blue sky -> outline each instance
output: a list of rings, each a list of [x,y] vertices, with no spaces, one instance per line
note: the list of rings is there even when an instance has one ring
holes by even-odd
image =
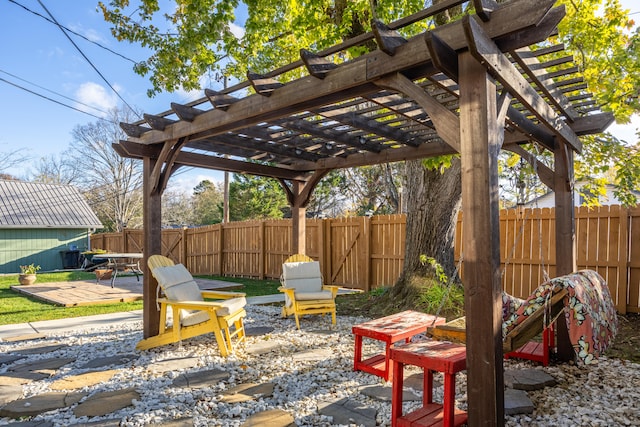
[[[2,23],[0,27],[0,121],[0,154],[23,148],[33,160],[58,154],[67,149],[71,141],[71,132],[75,126],[96,122],[96,118],[47,100],[7,83],[7,81],[60,102],[99,116],[105,111],[122,103],[107,84],[56,26],[31,12],[24,9],[21,5],[43,16],[49,17],[38,0],[2,0],[0,4]],[[145,93],[150,86],[148,80],[134,73],[129,59],[136,61],[146,59],[145,52],[139,47],[115,41],[101,15],[96,9],[97,0],[40,0],[60,24],[128,58],[125,59],[72,34],[73,40],[96,68],[129,104],[144,112],[155,113],[166,111],[171,102],[183,103],[203,95],[201,91],[191,95],[184,93],[163,94],[150,99]],[[202,179],[222,180],[222,173],[203,170],[193,170],[172,178],[172,184],[189,191]],[[620,139],[635,141],[635,132],[640,126],[640,118],[636,117],[630,126],[613,125],[609,130]],[[622,4],[632,12],[640,12],[640,4],[635,0],[622,0]],[[28,172],[25,168],[10,170],[12,174],[22,177]],[[640,14],[634,14],[635,20],[640,20]],[[85,104],[98,108],[94,110],[81,104]]]

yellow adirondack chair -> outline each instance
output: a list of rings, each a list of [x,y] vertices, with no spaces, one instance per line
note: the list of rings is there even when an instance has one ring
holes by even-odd
[[[245,294],[237,292],[211,291],[201,291],[188,270],[181,264],[174,264],[172,260],[160,255],[151,255],[147,262],[152,274],[158,282],[164,296],[158,298],[160,316],[159,335],[141,340],[135,347],[140,350],[144,350],[176,342],[192,337],[208,333],[214,334],[222,356],[226,357],[233,352],[232,338],[236,338],[238,343],[245,339],[243,319],[246,315],[244,308],[246,304]],[[173,326],[167,326],[167,309],[170,305],[173,316]],[[218,299],[223,301],[205,301],[205,299]]]
[[[299,317],[303,315],[331,313],[332,319],[332,324],[336,325],[336,309],[335,300],[338,290],[338,286],[323,285],[319,263],[305,255],[297,254],[288,258],[283,265],[283,270],[279,290],[285,294],[285,304],[282,309],[282,316],[286,317],[292,314],[295,316],[297,330],[300,329]]]

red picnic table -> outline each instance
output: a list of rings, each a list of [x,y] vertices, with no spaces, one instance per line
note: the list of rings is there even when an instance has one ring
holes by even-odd
[[[408,342],[413,336],[426,332],[427,327],[444,324],[447,319],[411,310],[407,310],[399,313],[365,322],[352,327],[352,332],[355,337],[354,370],[358,370],[382,377],[386,382],[392,378],[393,363],[390,358],[390,350],[394,343],[404,340]],[[362,361],[362,349],[363,337],[369,338],[385,342],[386,346],[385,354],[379,354]]]

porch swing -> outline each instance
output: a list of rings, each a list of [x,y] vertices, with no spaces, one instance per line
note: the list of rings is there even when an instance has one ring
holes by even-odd
[[[549,363],[551,353],[555,347],[555,326],[560,315],[564,313],[569,331],[569,337],[576,354],[576,360],[586,365],[608,348],[617,331],[617,321],[615,309],[605,281],[596,271],[584,270],[551,279],[545,267],[542,243],[542,223],[539,219],[539,247],[542,271],[544,280],[529,297],[523,300],[502,292],[502,323],[503,353],[505,358],[517,358],[539,362],[546,367]],[[436,339],[466,343],[466,320],[462,317],[441,325],[428,327],[427,334]],[[509,255],[501,272],[502,279],[523,232],[527,219],[525,215]],[[533,339],[541,335],[541,342]],[[534,159],[533,168],[538,170]],[[585,322],[587,316],[591,318],[589,322]],[[590,333],[584,333],[585,327]]]
[[[530,297],[525,300],[514,297],[503,291],[502,296],[503,344],[503,352],[506,358],[518,358],[541,362],[544,366],[548,365],[550,358],[550,350],[555,346],[554,331],[554,323],[563,310],[566,298],[568,294],[566,289],[552,289],[552,292],[544,292],[542,304],[537,304],[534,310],[531,301],[536,294],[536,301],[542,293],[539,289],[549,282],[548,274],[542,261],[542,268],[545,281]],[[429,327],[426,332],[435,339],[452,341],[466,343],[466,320],[464,316],[441,325]],[[518,316],[518,310],[529,300],[529,309],[526,316]],[[519,234],[514,243],[514,250],[526,222],[526,216],[522,223]],[[501,273],[502,278],[510,261],[507,259]],[[542,342],[532,340],[542,333]]]

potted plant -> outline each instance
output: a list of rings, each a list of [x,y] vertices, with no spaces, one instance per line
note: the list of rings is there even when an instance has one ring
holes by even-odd
[[[19,276],[19,281],[21,285],[29,285],[33,284],[36,280],[36,273],[41,267],[32,263],[28,265],[20,265],[21,274]]]

